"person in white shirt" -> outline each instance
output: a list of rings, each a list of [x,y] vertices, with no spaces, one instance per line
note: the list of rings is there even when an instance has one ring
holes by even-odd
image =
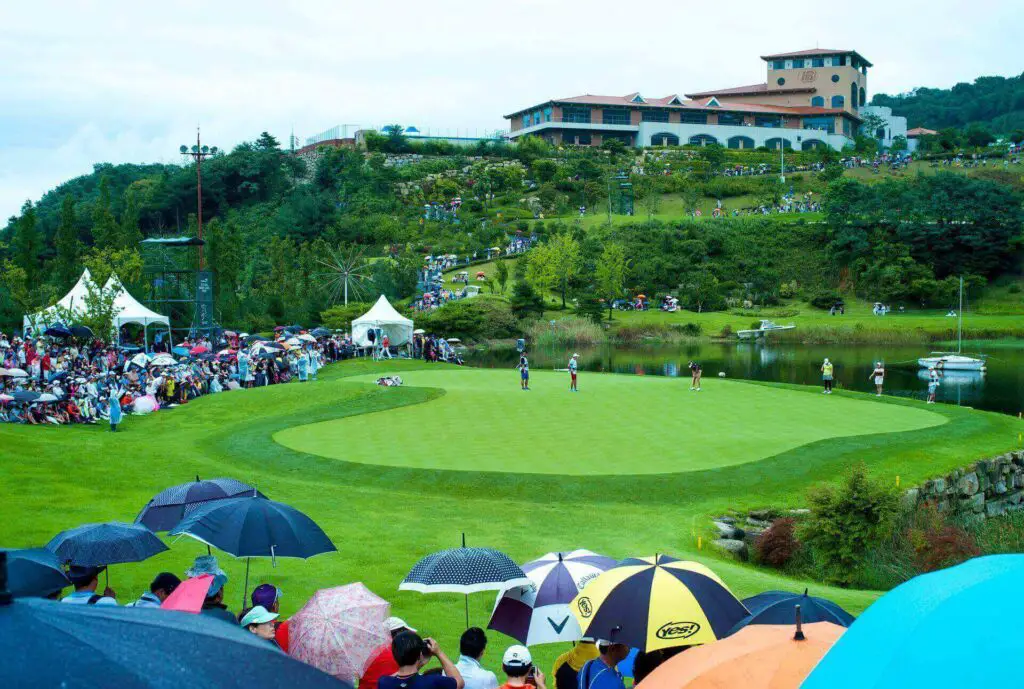
[[[487,644],[487,639],[483,630],[478,627],[471,627],[462,634],[460,641],[460,656],[455,666],[461,675],[465,683],[465,689],[497,689],[499,685],[495,674],[483,668],[480,661],[484,654]]]

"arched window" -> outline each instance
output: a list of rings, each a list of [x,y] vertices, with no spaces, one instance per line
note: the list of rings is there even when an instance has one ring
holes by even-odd
[[[816,96],[811,98],[811,107],[825,107],[825,101],[824,97],[820,96]]]
[[[859,104],[862,108],[866,103],[866,91],[862,86],[859,91]]]
[[[677,146],[680,144],[680,140],[678,136],[671,133],[662,132],[652,135],[651,140],[651,146]]]
[[[801,146],[802,150],[806,151],[811,150],[815,150],[826,147],[826,145],[823,141],[815,139],[808,139],[803,141]]]
[[[844,96],[836,95],[831,97],[831,108],[844,108]]]
[[[689,137],[688,142],[691,145],[703,146],[717,144],[718,142],[716,138],[708,134],[700,134]]]
[[[852,83],[850,93],[851,91],[850,100],[852,109],[857,107],[858,99],[858,89],[856,83]]]
[[[792,144],[790,140],[780,137],[776,137],[765,140],[765,146],[772,150],[778,150],[781,148],[788,150],[792,149]]]
[[[750,149],[754,148],[754,141],[750,137],[742,136],[734,136],[729,138],[727,142],[728,148],[733,149]]]

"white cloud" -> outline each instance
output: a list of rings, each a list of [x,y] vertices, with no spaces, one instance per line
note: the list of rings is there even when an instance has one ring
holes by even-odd
[[[131,3],[119,0],[83,2],[39,1],[0,6],[0,218],[15,213],[24,201],[75,175],[89,172],[95,162],[146,162],[177,159],[176,146],[192,137],[199,122],[209,143],[229,147],[266,129],[285,141],[292,127],[304,137],[337,124],[400,122],[425,127],[494,129],[505,125],[501,115],[544,99],[586,93],[620,94],[635,91],[659,95],[756,82],[764,76],[759,54],[819,46],[856,49],[876,64],[869,76],[871,91],[900,92],[919,85],[946,86],[984,74],[1010,75],[1021,68],[1014,29],[1022,20],[1019,2],[944,0],[899,2],[864,0],[854,4],[735,0],[724,5],[673,0],[470,1],[356,3],[351,0],[285,3],[258,1]]]

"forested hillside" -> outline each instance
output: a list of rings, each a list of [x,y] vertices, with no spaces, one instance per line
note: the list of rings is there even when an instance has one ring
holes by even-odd
[[[919,88],[908,94],[895,95],[875,94],[870,104],[892,107],[894,114],[907,117],[909,128],[922,127],[937,130],[949,128],[965,128],[971,125],[982,126],[997,134],[1010,134],[1017,131],[1024,131],[1024,74],[1014,77],[979,77],[972,83],[959,83],[949,89]]]

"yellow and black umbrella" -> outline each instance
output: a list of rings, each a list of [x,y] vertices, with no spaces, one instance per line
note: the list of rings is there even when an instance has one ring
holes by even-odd
[[[659,556],[627,559],[593,579],[573,601],[570,607],[578,620],[584,636],[602,639],[647,651],[686,645],[705,644],[726,636],[732,627],[750,613],[711,570],[699,563]]]

